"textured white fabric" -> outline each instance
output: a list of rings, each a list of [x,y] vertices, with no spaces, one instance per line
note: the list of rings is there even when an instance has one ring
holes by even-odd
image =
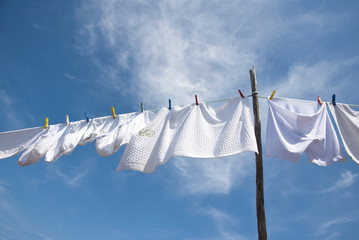
[[[199,104],[198,106],[194,104],[182,107],[175,106],[170,110],[163,108],[158,112],[154,120],[145,128],[135,134],[126,148],[117,170],[131,169],[148,173],[152,173],[157,166],[165,164],[172,156],[181,156],[201,158],[214,158],[227,156],[239,153],[245,151],[253,151],[257,152],[257,148],[252,120],[250,115],[248,99],[234,98],[225,103],[224,105],[218,108],[214,108],[204,103]]]
[[[24,166],[37,162],[43,157],[46,162],[53,162],[63,155],[68,155],[75,149],[77,145],[84,145],[89,142],[93,142],[97,138],[113,124],[113,117],[102,117],[100,118],[91,119],[88,124],[86,120],[71,122],[68,125],[64,124],[50,125],[44,134],[30,145],[27,148],[20,157],[18,163],[19,165]]]
[[[75,122],[70,122],[68,125],[64,124],[51,125],[45,130],[40,130],[40,133],[27,142],[22,149],[26,149],[19,158],[18,165],[25,166],[37,162],[42,158],[47,162],[53,162],[63,155],[71,154],[77,145],[84,145],[89,142],[99,139],[96,145],[98,152],[103,156],[107,156],[117,151],[122,144],[128,143],[132,135],[144,127],[153,118],[154,113],[146,111],[142,113],[134,113],[119,115],[114,120],[111,116],[92,119],[88,122],[84,120]],[[20,139],[31,134],[24,130],[25,134],[18,133],[11,135],[15,139]],[[15,149],[16,145],[19,140],[14,140],[12,145],[7,148],[4,144],[4,149]],[[122,127],[121,123],[125,123]]]
[[[44,127],[35,127],[37,128],[33,128],[15,131],[7,132],[0,133],[0,159],[11,157],[22,152],[23,151],[45,131]]]
[[[113,124],[106,129],[101,131],[104,133],[96,139],[96,147],[98,154],[104,157],[109,156],[117,152],[120,147],[125,144],[129,143],[132,136],[145,127],[154,118],[155,114],[149,111],[145,111],[141,113],[120,114],[113,120]]]
[[[18,162],[19,165],[24,166],[37,162],[58,142],[58,140],[61,136],[66,130],[67,128],[66,124],[59,124],[55,125],[49,125],[44,134],[30,145],[22,154],[19,159]]]
[[[274,157],[295,162],[299,160],[301,155],[305,152],[309,161],[321,166],[326,166],[336,161],[345,161],[346,159],[340,147],[338,139],[331,121],[325,106],[325,104],[321,105],[314,101],[308,101],[284,98],[274,98],[271,102],[268,98],[269,109],[268,114],[268,120],[266,142],[266,156]]]
[[[335,121],[342,139],[344,147],[350,157],[355,163],[359,164],[359,112],[351,109],[349,105],[345,104],[338,103],[334,106],[330,103],[328,103],[329,108]]]

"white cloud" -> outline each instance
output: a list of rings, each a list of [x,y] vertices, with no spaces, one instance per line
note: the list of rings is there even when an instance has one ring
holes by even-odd
[[[357,63],[359,59],[353,58],[352,59],[331,61],[322,61],[311,65],[305,62],[296,62],[291,66],[287,75],[275,84],[270,87],[272,88],[263,91],[269,95],[273,90],[277,90],[275,96],[280,96],[294,98],[307,98],[315,101],[317,96],[321,95],[323,101],[330,101],[329,99],[325,99],[327,96],[340,91],[348,87],[349,83],[339,75],[343,73],[341,72],[356,63]],[[338,79],[342,79],[339,82]]]
[[[76,78],[68,73],[64,73],[64,76],[70,80],[76,80]]]
[[[81,182],[85,177],[88,173],[88,169],[80,167],[79,168],[75,168],[67,169],[67,173],[65,173],[65,168],[58,165],[53,164],[49,164],[47,170],[48,170],[47,175],[48,180],[58,179],[62,182],[71,187],[76,188],[81,186]]]
[[[164,104],[169,97],[178,105],[193,102],[193,95],[197,93],[201,98],[206,100],[224,97],[231,93],[235,96],[237,88],[249,85],[248,69],[256,62],[263,62],[258,56],[258,48],[262,49],[261,44],[279,36],[275,34],[283,25],[280,20],[267,13],[276,13],[276,3],[267,4],[261,0],[256,3],[245,1],[235,1],[225,4],[214,1],[157,1],[153,3],[138,1],[93,1],[90,5],[87,1],[79,11],[79,16],[83,23],[82,33],[86,41],[81,40],[82,46],[86,46],[93,55],[94,61],[103,73],[103,81],[120,91],[129,91],[153,105]],[[100,61],[96,54],[99,49],[113,55],[109,60]],[[132,82],[127,82],[130,77]]]
[[[39,237],[44,240],[50,240],[52,239],[39,232],[35,230],[29,221],[24,217],[16,203],[17,201],[7,190],[7,188],[11,187],[11,184],[4,180],[0,180],[0,229],[4,235],[6,234],[24,239],[33,239],[32,235],[33,236]],[[5,225],[3,221],[7,223]]]
[[[325,223],[320,224],[318,229],[315,233],[314,235],[322,235],[327,234],[330,230],[334,228],[334,225],[339,225],[344,224],[350,222],[354,221],[353,220],[347,217],[340,217],[338,218],[324,222]],[[334,231],[335,233],[330,234],[331,238],[332,239],[336,238],[341,235],[339,234]]]
[[[198,210],[199,213],[209,216],[215,223],[217,228],[218,228],[219,234],[221,236],[210,238],[213,239],[223,239],[230,240],[234,239],[238,240],[242,240],[246,239],[241,235],[231,230],[230,228],[236,225],[236,219],[234,218],[230,215],[216,208],[212,207],[206,207],[208,208],[203,208]]]
[[[17,110],[14,106],[15,99],[9,95],[6,91],[0,88],[0,102],[1,108],[0,107],[1,118],[5,120],[3,121],[8,123],[10,127],[13,127],[17,129],[21,126],[24,124],[22,123],[20,115],[15,111]]]
[[[310,9],[291,10],[299,3],[287,4],[281,1],[229,1],[225,3],[216,1],[191,1],[187,0],[150,2],[138,0],[133,1],[115,0],[97,0],[95,1],[85,1],[77,11],[80,24],[78,47],[82,53],[87,53],[100,71],[99,77],[102,86],[106,86],[122,94],[129,94],[142,101],[150,108],[166,105],[168,98],[172,98],[173,104],[180,105],[194,102],[193,95],[198,94],[201,101],[230,97],[237,94],[236,90],[240,88],[246,93],[250,92],[248,69],[255,63],[263,71],[271,67],[273,53],[284,48],[291,52],[300,53],[307,47],[307,40],[316,41],[321,37],[332,33],[346,20],[342,13],[328,14],[321,10],[326,4],[316,4]],[[279,95],[303,97],[309,86],[317,92],[328,90],[327,84],[340,73],[340,68],[345,62],[333,58],[328,61],[318,58],[313,63],[299,62],[288,63],[290,67],[287,77],[277,84],[278,79],[270,79],[271,87],[276,86]],[[332,89],[339,87],[333,84]]]
[[[345,170],[341,172],[340,175],[339,179],[334,183],[334,185],[319,192],[323,193],[327,193],[330,192],[339,191],[349,187],[355,183],[359,175],[359,174],[354,174],[350,171],[349,170]]]
[[[176,178],[176,182],[179,189],[177,190],[182,194],[205,194],[227,194],[236,186],[240,183],[242,179],[251,174],[254,174],[253,161],[254,157],[254,153],[249,152],[247,153],[243,153],[230,157],[218,159],[205,159],[183,158],[176,158],[172,160],[175,166]]]

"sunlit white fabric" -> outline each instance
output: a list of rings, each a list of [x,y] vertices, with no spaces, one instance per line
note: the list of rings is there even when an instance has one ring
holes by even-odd
[[[157,166],[164,164],[173,156],[182,156],[200,158],[214,158],[227,156],[239,153],[245,151],[257,151],[257,148],[252,120],[250,115],[248,99],[234,98],[225,103],[224,105],[218,108],[213,108],[207,104],[203,103],[198,105],[193,104],[182,107],[175,106],[170,110],[163,108],[158,112],[154,120],[145,128],[135,134],[126,148],[117,170],[131,169],[148,173],[152,173]]]
[[[35,127],[37,128],[32,128],[14,131],[0,133],[0,159],[11,157],[22,152],[23,151],[33,142],[41,136],[46,130],[42,127]]]
[[[338,128],[340,134],[343,142],[344,147],[351,159],[359,165],[359,112],[351,109],[349,105],[345,104],[337,103],[334,107],[332,103],[328,103],[329,108]]]
[[[102,129],[102,135],[97,138],[96,143],[96,148],[99,155],[106,157],[111,155],[118,151],[119,148],[123,145],[129,143],[132,136],[142,129],[154,118],[155,114],[149,111],[143,111],[145,112],[137,113],[121,114],[116,116],[116,119],[113,120],[113,124],[109,125],[106,129]]]
[[[268,114],[267,132],[266,139],[266,156],[274,157],[294,162],[298,161],[301,155],[305,152],[309,161],[321,166],[326,166],[336,161],[345,161],[346,159],[340,147],[338,139],[326,108],[325,104],[321,105],[317,102],[283,98],[274,98],[271,102],[268,98],[269,109]]]

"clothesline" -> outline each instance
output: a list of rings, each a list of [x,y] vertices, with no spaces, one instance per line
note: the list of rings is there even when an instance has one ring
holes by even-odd
[[[52,125],[9,132],[0,133],[0,159],[10,157],[23,152],[18,161],[19,165],[24,166],[37,162],[42,158],[48,162],[53,162],[61,156],[70,154],[77,146],[96,141],[96,149],[100,156],[109,156],[115,153],[123,144],[129,144],[126,148],[118,169],[130,169],[150,173],[154,171],[156,167],[165,163],[173,156],[180,156],[206,158],[213,158],[233,155],[245,151],[257,151],[253,125],[249,108],[249,96],[242,96],[233,98],[210,101],[171,108],[162,107],[156,114],[150,110],[121,114],[96,118],[89,121],[84,120]],[[305,151],[309,160],[319,165],[325,166],[345,158],[340,150],[339,143],[327,111],[327,106],[333,114],[341,117],[336,121],[339,130],[343,132],[343,138],[350,142],[353,138],[357,143],[357,134],[359,130],[356,117],[357,113],[344,104],[318,104],[322,100],[314,101],[276,97],[272,99],[273,95],[269,98],[264,96],[258,96],[262,99],[267,98],[269,110],[267,129],[267,151],[267,155],[296,162]],[[228,101],[219,108],[214,108],[209,103]],[[349,148],[348,152],[355,152],[356,146]],[[340,122],[343,117],[349,120],[343,123]],[[320,145],[323,139],[326,145]],[[359,158],[359,152],[353,154]]]

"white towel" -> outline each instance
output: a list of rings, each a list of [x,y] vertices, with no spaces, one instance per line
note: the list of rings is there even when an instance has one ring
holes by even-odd
[[[32,128],[14,131],[0,133],[0,159],[11,157],[22,152],[23,151],[33,142],[41,136],[46,130],[42,127],[35,127],[37,128]]]
[[[321,105],[317,102],[283,98],[274,98],[271,102],[268,98],[269,109],[268,114],[268,120],[266,140],[266,156],[274,157],[294,162],[298,161],[301,155],[305,152],[309,161],[321,166],[326,166],[336,161],[345,161],[346,159],[340,147],[338,139],[331,121],[325,106],[325,104]]]
[[[328,103],[329,108],[338,128],[341,137],[343,142],[344,147],[350,157],[355,163],[359,164],[359,124],[359,112],[351,109],[349,105],[345,104],[338,103],[334,106],[330,103]]]
[[[130,169],[152,174],[157,166],[165,164],[172,156],[182,156],[200,158],[214,158],[227,156],[239,153],[245,151],[253,151],[257,152],[257,147],[252,120],[250,115],[248,98],[235,98],[228,101],[222,106],[218,108],[213,108],[207,104],[203,103],[198,105],[193,104],[182,107],[175,106],[170,110],[164,108],[160,110],[153,121],[146,127],[133,136],[126,148],[117,170]]]

